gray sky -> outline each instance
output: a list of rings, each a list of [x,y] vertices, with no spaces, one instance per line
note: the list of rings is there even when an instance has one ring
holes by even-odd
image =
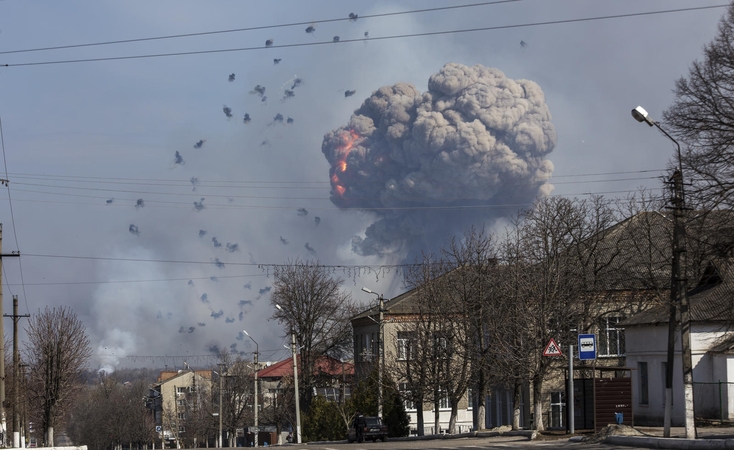
[[[182,365],[181,358],[135,359],[130,355],[206,355],[214,348],[254,351],[239,331],[246,329],[259,342],[263,361],[285,358],[284,329],[272,320],[268,288],[273,280],[256,264],[281,264],[292,258],[318,258],[322,264],[352,266],[401,263],[408,253],[365,257],[352,252],[351,241],[377,219],[373,213],[338,209],[329,199],[329,163],[320,150],[325,134],[347,125],[353,112],[378,88],[406,82],[425,93],[429,78],[448,63],[494,67],[513,80],[532,80],[542,89],[558,139],[552,154],[554,195],[574,196],[592,192],[617,198],[638,187],[660,189],[659,177],[675,149],[662,135],[633,121],[629,111],[639,103],[656,119],[671,102],[673,85],[712,37],[724,8],[627,18],[380,40],[384,37],[532,23],[722,4],[723,0],[618,0],[613,2],[525,0],[510,3],[440,11],[369,18],[362,16],[470,3],[449,1],[278,1],[221,1],[213,4],[181,0],[67,2],[0,0],[0,65],[0,104],[14,224],[6,195],[0,202],[0,220],[5,228],[3,252],[22,251],[23,288],[17,259],[5,258],[5,313],[10,310],[10,294],[20,295],[21,312],[33,313],[48,306],[70,306],[85,322],[96,352],[92,365]],[[8,51],[301,22],[305,25],[214,35],[57,50],[4,54]],[[389,297],[401,292],[400,280],[392,273],[381,277],[338,272],[361,303],[374,300],[358,289],[364,285]],[[180,56],[27,66],[23,63],[214,50],[251,47],[255,50]],[[361,17],[355,21],[323,22],[348,16],[351,11]],[[449,210],[436,220],[451,224],[455,214]],[[267,102],[252,90],[264,85]],[[226,118],[223,107],[231,108],[232,118]],[[200,180],[194,193],[191,178]],[[304,32],[310,22],[316,31]],[[176,165],[176,151],[184,163]]]

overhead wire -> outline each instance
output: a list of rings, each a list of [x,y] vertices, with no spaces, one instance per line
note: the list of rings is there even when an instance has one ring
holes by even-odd
[[[20,247],[18,242],[17,231],[11,195],[9,181],[5,181],[9,208],[13,229],[13,234],[17,250],[20,251]],[[2,151],[5,180],[8,180],[8,175],[6,154],[4,142],[4,137],[2,123],[2,119],[0,116],[0,144]],[[26,311],[29,312],[28,301],[25,288],[23,271],[21,258],[18,256],[19,271],[24,300],[26,307]]]
[[[0,55],[42,51],[66,49],[119,44],[151,41],[222,34],[280,28],[284,28],[288,27],[336,22],[351,21],[356,20],[349,17],[336,18],[258,26],[201,32],[197,32],[141,38],[137,38],[90,43],[65,45],[57,46],[15,50],[0,51]],[[358,16],[357,20],[402,15],[441,11],[518,2],[522,0],[497,0],[470,4],[456,5],[405,11],[373,14]]]
[[[372,36],[368,38],[341,39],[337,42],[333,41],[327,41],[307,42],[251,47],[174,52],[138,55],[101,57],[17,63],[10,63],[0,64],[0,67],[22,67],[94,62],[157,58],[250,51],[294,48],[327,45],[337,45],[357,42],[390,40],[443,35],[469,33],[498,30],[585,22],[626,18],[675,13],[696,11],[728,7],[728,4],[662,10],[588,17],[582,18],[547,21],[473,28],[415,33],[411,33],[383,36]]]

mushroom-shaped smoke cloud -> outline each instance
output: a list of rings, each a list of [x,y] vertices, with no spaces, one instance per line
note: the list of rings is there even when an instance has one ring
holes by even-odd
[[[542,90],[533,81],[509,79],[499,70],[478,65],[472,67],[450,62],[428,79],[428,92],[420,93],[413,85],[400,83],[378,89],[355,111],[347,125],[326,134],[322,146],[322,151],[330,164],[331,200],[337,207],[370,210],[378,217],[367,229],[364,238],[355,237],[352,243],[353,251],[362,255],[415,256],[422,250],[435,250],[432,246],[474,224],[487,222],[513,213],[506,205],[529,203],[553,190],[548,182],[553,170],[553,164],[545,158],[556,145],[556,134]]]

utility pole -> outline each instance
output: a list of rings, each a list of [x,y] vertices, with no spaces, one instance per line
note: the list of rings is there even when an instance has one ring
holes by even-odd
[[[6,423],[6,418],[5,405],[6,401],[5,394],[5,367],[3,354],[5,350],[3,321],[0,319],[0,434],[1,438],[0,445],[4,447],[5,445],[6,432],[7,428]],[[10,254],[2,254],[2,225],[0,222],[0,318],[3,314],[2,277],[2,257],[17,257],[21,255],[18,251]]]
[[[254,442],[254,446],[258,448],[259,421],[258,423],[258,373],[259,363],[258,361],[259,351],[256,350],[254,360],[255,367],[254,380]]]
[[[302,444],[301,437],[300,405],[299,400],[298,373],[297,366],[297,351],[296,338],[295,333],[293,327],[291,327],[292,345],[293,369],[294,373],[295,393],[296,435],[297,443]]]
[[[25,317],[30,317],[30,314],[18,315],[18,296],[13,294],[13,315],[3,315],[3,317],[11,317],[13,320],[13,403],[13,448],[20,448],[20,431],[21,427],[20,423],[19,398],[19,390],[20,385],[19,381],[20,373],[19,368],[20,362],[18,342],[18,323],[20,318]]]
[[[378,357],[379,361],[378,372],[378,417],[383,418],[383,384],[384,362],[383,339],[383,323],[384,301],[382,294],[380,294],[378,298],[379,302],[379,313],[378,320],[379,330]]]
[[[685,271],[686,265],[686,233],[684,219],[685,204],[682,169],[678,169],[673,175],[673,184],[674,194],[673,198],[674,208],[673,253],[673,265],[672,269],[674,280],[673,286],[677,304],[680,309],[681,333],[681,345],[684,393],[685,423],[686,435],[687,439],[696,439],[693,391],[693,371],[690,335],[690,311],[687,293],[687,279]]]
[[[224,363],[219,363],[220,372],[219,375],[219,432],[217,440],[217,448],[222,448],[222,415],[223,408],[222,407],[222,399],[223,377],[224,376],[223,371]]]

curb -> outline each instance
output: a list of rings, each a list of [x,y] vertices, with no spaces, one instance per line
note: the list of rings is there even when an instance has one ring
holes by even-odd
[[[669,449],[734,449],[734,439],[696,439],[674,438],[641,437],[637,436],[608,436],[603,441],[604,444],[608,444],[633,447]]]
[[[517,431],[508,431],[504,432],[496,431],[489,431],[473,432],[453,434],[444,434],[417,436],[387,438],[386,442],[422,441],[433,440],[445,440],[476,437],[479,438],[486,438],[502,436],[510,436],[525,437],[529,440],[536,440],[538,433],[536,430],[521,430]],[[306,445],[341,444],[347,443],[347,440],[340,440],[338,441],[317,441],[305,443]],[[725,447],[716,447],[720,449]],[[734,445],[730,448],[734,449]]]

